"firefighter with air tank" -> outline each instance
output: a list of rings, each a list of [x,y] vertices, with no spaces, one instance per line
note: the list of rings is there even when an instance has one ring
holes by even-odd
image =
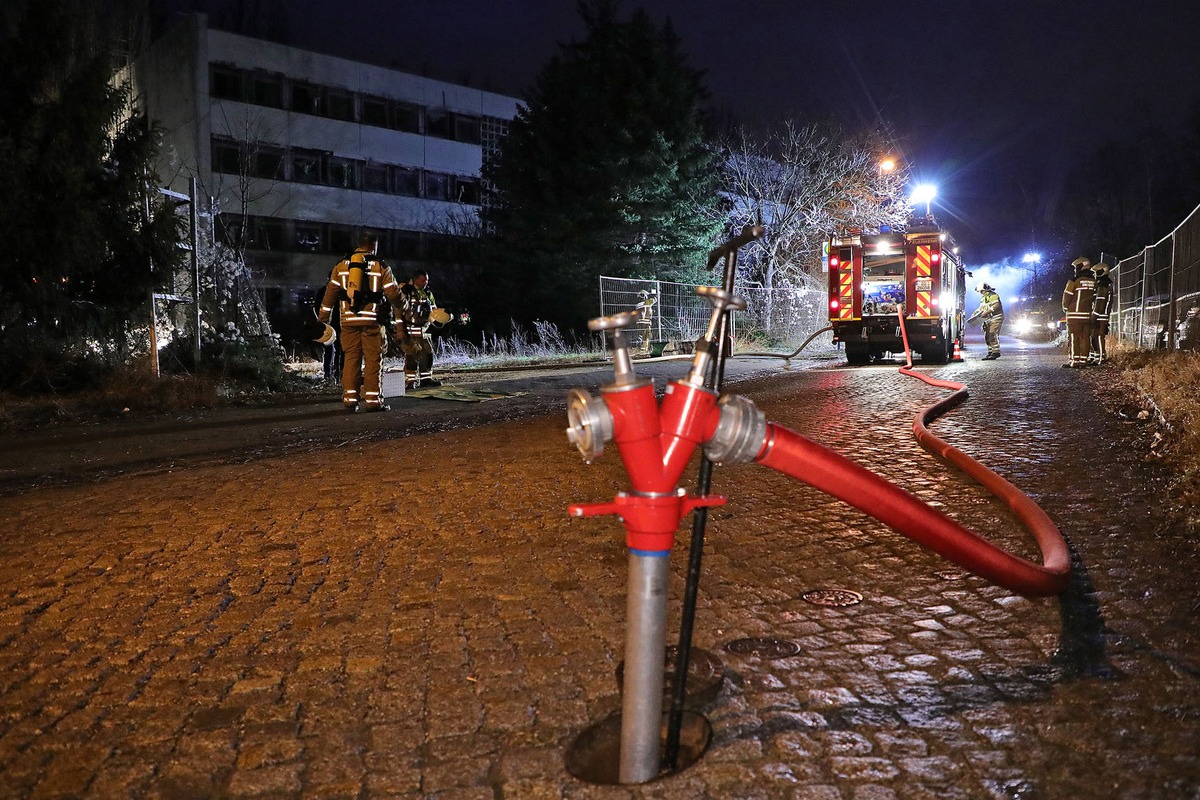
[[[330,347],[338,339],[345,357],[342,370],[343,405],[349,411],[379,412],[388,410],[381,392],[380,379],[387,338],[385,325],[388,305],[394,310],[398,321],[406,315],[400,288],[389,267],[377,257],[378,236],[365,232],[360,238],[358,248],[334,266],[316,317],[325,329],[317,341]],[[339,316],[340,336],[336,335],[329,323],[336,304]]]
[[[976,286],[976,290],[981,296],[980,305],[976,310],[967,320],[968,324],[978,319],[981,324],[988,349],[988,354],[981,360],[994,360],[1000,358],[999,336],[1004,320],[1004,314],[1001,299],[993,287],[986,283],[982,283]]]

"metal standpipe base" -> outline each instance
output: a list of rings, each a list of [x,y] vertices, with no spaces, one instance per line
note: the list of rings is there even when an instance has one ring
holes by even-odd
[[[564,758],[568,773],[586,782],[611,785],[645,783],[686,769],[702,757],[712,740],[712,726],[703,715],[692,711],[684,711],[676,764],[664,771],[665,738],[669,714],[663,712],[666,668],[665,630],[669,553],[644,554],[630,552],[627,597],[626,655],[621,675],[623,694],[622,712],[611,715],[586,729],[572,743]]]
[[[565,770],[575,778],[588,783],[604,785],[622,785],[627,783],[619,777],[619,756],[622,715],[616,712],[593,724],[579,734],[566,751],[564,761]],[[699,761],[704,755],[712,740],[712,725],[702,714],[685,710],[682,721],[676,768],[662,770],[653,778],[662,779],[678,774]],[[669,714],[664,713],[661,720],[662,731],[665,735]],[[659,757],[664,753],[665,741],[660,741]]]
[[[649,555],[630,552],[627,591],[627,625],[619,775],[621,783],[642,783],[657,777],[660,769],[660,738],[663,696],[665,632],[669,562],[668,551]]]

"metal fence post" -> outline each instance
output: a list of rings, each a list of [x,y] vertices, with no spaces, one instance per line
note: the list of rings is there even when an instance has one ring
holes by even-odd
[[[1153,257],[1153,253],[1152,246],[1146,246],[1143,250],[1142,272],[1141,283],[1141,296],[1139,320],[1138,335],[1138,346],[1142,348],[1146,346],[1144,342],[1146,325],[1147,293],[1147,289],[1150,270],[1150,262]]]
[[[200,284],[198,249],[197,179],[193,176],[190,181],[189,200],[191,235],[191,264],[193,283],[193,299],[195,323],[195,335],[193,347],[194,364],[196,369],[199,369],[201,349],[201,329]]]
[[[1166,343],[1167,349],[1172,350],[1176,349],[1177,320],[1176,297],[1176,283],[1175,279],[1178,266],[1180,262],[1178,234],[1178,228],[1171,233],[1172,245],[1171,268],[1168,285],[1168,298],[1170,305],[1168,314]]]
[[[662,282],[656,279],[655,284],[655,295],[657,299],[656,303],[659,307],[656,311],[654,320],[656,331],[655,340],[662,341],[662,321],[664,305],[663,301]]]

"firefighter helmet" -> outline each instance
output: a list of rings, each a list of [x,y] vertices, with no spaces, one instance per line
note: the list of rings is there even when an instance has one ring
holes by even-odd
[[[1071,265],[1079,269],[1090,269],[1092,264],[1089,258],[1082,256],[1073,261]]]
[[[1093,267],[1093,272],[1097,278],[1101,277],[1105,275],[1110,271],[1110,266],[1102,262]]]
[[[327,346],[331,345],[337,340],[337,334],[333,327],[328,324],[324,324],[321,334],[314,341]]]
[[[439,325],[443,325],[450,322],[451,318],[450,314],[445,309],[438,307],[431,308],[430,317],[431,322]]]
[[[994,291],[993,287],[986,283],[980,283],[975,287],[975,291],[979,293]]]

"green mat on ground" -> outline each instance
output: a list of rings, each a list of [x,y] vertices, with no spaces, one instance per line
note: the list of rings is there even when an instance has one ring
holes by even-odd
[[[447,386],[429,387],[407,390],[406,397],[448,400],[467,402],[481,402],[491,400],[525,395],[528,392],[510,392],[479,388]]]

